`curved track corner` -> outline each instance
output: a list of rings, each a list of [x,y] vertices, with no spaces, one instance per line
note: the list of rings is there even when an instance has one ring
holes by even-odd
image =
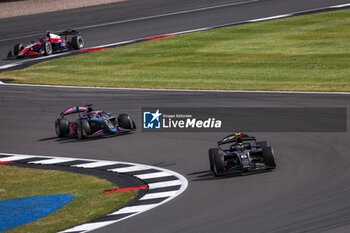
[[[157,167],[140,164],[115,161],[97,160],[47,156],[29,155],[18,154],[0,153],[0,163],[10,162],[16,164],[36,165],[38,169],[37,165],[48,166],[46,165],[81,169],[85,169],[89,171],[97,170],[111,172],[111,175],[125,175],[141,181],[148,186],[145,191],[135,199],[126,205],[106,215],[91,221],[60,232],[63,233],[80,233],[87,232],[115,223],[147,211],[163,204],[175,198],[185,191],[188,185],[187,179],[178,173],[173,171]]]

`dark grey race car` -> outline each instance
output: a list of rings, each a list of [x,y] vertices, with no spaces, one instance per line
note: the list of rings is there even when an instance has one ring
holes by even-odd
[[[213,148],[209,149],[209,155],[210,169],[214,172],[216,176],[222,176],[226,174],[239,173],[245,173],[260,170],[270,170],[275,169],[277,165],[274,153],[272,147],[268,145],[266,141],[262,141],[256,142],[256,138],[243,133],[238,133],[227,136],[217,143],[218,148]]]

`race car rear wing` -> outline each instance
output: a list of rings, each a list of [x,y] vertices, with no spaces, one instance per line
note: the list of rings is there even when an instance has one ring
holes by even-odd
[[[64,31],[60,33],[59,32],[59,36],[76,35],[80,35],[80,33],[79,32],[75,30],[69,30],[71,29]]]
[[[237,143],[238,138],[239,139],[243,141],[241,142],[248,141],[256,141],[256,138],[254,136],[250,136],[246,134],[242,133],[235,133],[237,134],[232,134],[227,136],[221,140],[217,142],[218,147],[219,146],[225,144],[233,143]]]
[[[78,113],[84,112],[88,110],[88,108],[87,107],[79,106],[71,106],[61,113],[60,114],[61,117],[63,117],[67,115]]]

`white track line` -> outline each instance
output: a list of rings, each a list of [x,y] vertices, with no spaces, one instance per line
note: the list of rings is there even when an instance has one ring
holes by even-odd
[[[178,192],[176,191],[170,191],[166,192],[152,193],[144,195],[140,200],[146,200],[158,198],[169,197],[176,194]]]
[[[89,223],[88,223],[81,225],[75,227],[61,232],[61,233],[78,232],[86,232],[98,229],[99,228],[112,224],[118,221],[104,221],[106,222]]]
[[[143,205],[131,206],[123,208],[117,211],[113,212],[107,215],[111,215],[122,214],[129,213],[144,212],[151,209],[156,207],[161,204],[150,204],[148,205]]]
[[[139,165],[135,166],[122,168],[109,169],[108,171],[116,172],[121,173],[132,172],[137,171],[150,169],[148,168],[150,167],[146,166]]]
[[[67,158],[52,158],[54,159],[39,160],[41,161],[30,162],[28,163],[39,164],[56,164],[66,162],[70,162],[75,160],[77,159]]]
[[[292,16],[292,14],[283,14],[285,15],[280,15],[268,17],[255,19],[251,20],[246,21],[248,22],[256,22],[265,21],[277,19],[288,17]]]
[[[17,66],[22,65],[26,63],[28,63],[32,61],[39,60],[46,60],[52,58],[61,56],[73,53],[76,51],[67,51],[62,53],[54,54],[49,56],[45,56],[33,58],[31,58],[28,60],[24,60],[20,62],[17,62],[0,66],[0,70],[6,69]]]
[[[8,64],[1,66],[0,65],[0,69],[5,69],[17,66],[22,64],[24,63],[10,63],[12,64]]]
[[[83,50],[93,49],[98,48],[102,48],[115,46],[127,44],[132,43],[137,40],[140,40],[138,39],[134,39],[136,40],[131,40],[127,41],[117,42],[103,45],[91,47],[90,48],[82,49]]]
[[[4,83],[0,83],[0,85],[7,86],[31,87],[50,88],[76,89],[86,89],[109,90],[119,90],[132,91],[136,91],[171,92],[196,92],[219,93],[245,93],[268,94],[310,94],[333,95],[349,95],[350,92],[318,92],[296,91],[261,91],[239,90],[207,90],[185,89],[163,89],[141,88],[134,88],[112,87],[99,87],[77,86],[71,86],[49,85],[27,84]]]
[[[336,5],[337,6],[332,6],[329,8],[339,8],[346,7],[350,6],[350,3],[346,3],[348,4]]]
[[[0,161],[14,161],[18,160],[29,159],[34,157],[36,156],[26,155],[12,155],[12,157],[2,158],[0,158]]]
[[[72,167],[89,168],[94,168],[104,166],[113,165],[118,164],[118,162],[104,161],[98,161],[96,162],[83,164],[75,165],[70,166]]]
[[[148,184],[149,188],[150,189],[154,189],[158,188],[169,187],[174,186],[181,185],[181,181],[179,180],[173,180],[175,181],[160,182],[152,183]]]
[[[146,179],[155,178],[159,178],[163,177],[172,176],[169,173],[165,172],[158,172],[154,173],[151,173],[139,175],[134,175],[140,179]]]

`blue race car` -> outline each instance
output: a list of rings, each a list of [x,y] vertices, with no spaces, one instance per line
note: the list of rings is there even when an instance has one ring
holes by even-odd
[[[57,137],[77,137],[80,139],[84,139],[101,135],[113,135],[124,132],[128,132],[136,130],[136,126],[134,122],[128,114],[124,113],[118,115],[118,118],[111,113],[107,113],[103,111],[95,111],[91,108],[91,104],[84,106],[73,106],[68,108],[60,114],[61,118],[58,118],[55,122],[55,129]],[[67,118],[68,115],[74,115],[78,114],[78,119],[69,121]]]
[[[256,142],[256,138],[254,136],[250,136],[244,133],[235,133],[227,136],[218,142],[217,141],[218,148],[213,148],[209,149],[209,155],[210,169],[214,172],[216,176],[222,176],[226,174],[239,173],[245,173],[260,170],[270,170],[275,169],[277,165],[274,153],[272,147],[268,145],[266,141]]]

